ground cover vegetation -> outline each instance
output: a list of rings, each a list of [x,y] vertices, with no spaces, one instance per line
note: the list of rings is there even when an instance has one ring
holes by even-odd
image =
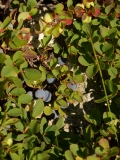
[[[0,160],[7,160],[62,160],[120,160],[120,118],[120,47],[120,0],[107,0],[103,1],[93,0],[85,0],[78,2],[70,0],[63,2],[53,1],[54,6],[51,11],[45,13],[43,17],[39,15],[39,6],[37,0],[20,1],[14,0],[12,1],[7,1],[3,16],[0,22]],[[100,99],[94,99],[94,103],[99,103],[104,106],[102,108],[94,109],[88,114],[84,115],[85,120],[88,121],[88,126],[83,130],[83,134],[72,134],[63,130],[64,122],[64,118],[66,114],[66,108],[75,101],[82,102],[82,93],[76,90],[77,84],[85,82],[85,73],[90,78],[99,77],[101,82]],[[37,48],[34,42],[35,35],[39,36],[42,34],[44,35],[40,41],[37,37],[38,43]],[[54,120],[51,126],[48,122],[51,116]],[[81,65],[85,67],[84,75],[81,69]],[[52,45],[49,44],[53,41]]]

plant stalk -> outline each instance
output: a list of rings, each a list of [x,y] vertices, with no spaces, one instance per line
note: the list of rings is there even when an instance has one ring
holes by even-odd
[[[100,66],[97,56],[96,51],[95,51],[93,42],[91,37],[90,35],[90,39],[89,37],[91,43],[94,55],[98,66],[98,68],[102,82],[103,87],[105,95],[108,108],[108,109],[110,113],[111,120],[112,122],[113,118],[111,112],[110,106],[107,93],[104,80],[102,72]],[[116,140],[119,146],[119,143],[116,131],[115,130],[116,129],[114,125],[114,123],[112,123],[113,130],[114,128]]]

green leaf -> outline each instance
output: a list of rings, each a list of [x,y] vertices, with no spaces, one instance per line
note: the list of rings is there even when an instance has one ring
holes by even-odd
[[[13,64],[12,60],[9,58],[7,58],[4,63],[6,64],[4,65],[8,65],[12,66]]]
[[[5,59],[5,54],[1,53],[0,54],[0,66],[4,63]]]
[[[18,122],[19,121],[21,121],[17,118],[12,118],[8,119],[8,120],[4,122],[3,126],[10,125],[12,125]]]
[[[67,87],[65,84],[61,84],[63,85],[59,85],[58,89],[58,93],[59,91],[60,93],[64,91]]]
[[[67,0],[67,6],[68,8],[73,5],[73,0]]]
[[[119,148],[117,147],[112,147],[112,149],[111,147],[109,151],[108,149],[108,156],[111,157],[116,156],[119,152]]]
[[[10,156],[12,160],[20,160],[20,157],[15,153],[10,152]]]
[[[27,6],[23,4],[21,6],[20,4],[19,11],[20,12],[26,12],[27,10]]]
[[[66,114],[64,109],[63,111],[60,107],[58,111],[61,116],[65,116]]]
[[[64,118],[62,117],[60,117],[57,122],[56,125],[58,130],[63,127],[64,123]]]
[[[100,23],[101,22],[97,19],[93,19],[92,22],[93,25],[99,25]]]
[[[85,78],[81,73],[82,72],[78,69],[74,71],[73,76],[74,80],[76,83],[80,83],[84,82]]]
[[[105,80],[105,83],[110,92],[114,92],[112,93],[116,92],[117,88],[117,87],[113,82],[109,80]]]
[[[84,136],[86,141],[89,142],[94,138],[94,133],[92,129],[91,125],[88,125],[83,132],[83,136]]]
[[[101,56],[103,52],[102,49],[103,44],[98,41],[95,43],[94,42],[94,47],[97,52],[98,52]]]
[[[38,9],[36,8],[32,8],[29,12],[30,16],[34,16],[38,13]]]
[[[105,83],[110,92],[113,92],[111,94],[107,96],[109,100],[110,99],[113,98],[117,93],[118,92],[118,88],[112,81],[108,80],[106,80]],[[106,97],[104,96],[103,98],[96,100],[93,101],[96,103],[100,103],[106,101]]]
[[[31,134],[35,134],[39,132],[40,131],[40,127],[38,121],[36,120],[32,120],[29,125],[29,128],[28,133],[30,131]]]
[[[26,68],[28,69],[24,69],[24,74],[27,79],[34,81],[39,80],[41,78],[41,74],[39,70],[34,69],[30,68]]]
[[[105,13],[108,15],[113,7],[113,5],[109,5],[105,7]]]
[[[110,75],[112,79],[116,77],[118,73],[117,69],[114,67],[110,66],[108,70],[108,74]]]
[[[19,96],[18,99],[19,103],[23,104],[27,104],[31,102],[32,98],[33,97],[28,94],[23,94]]]
[[[7,18],[6,16],[6,18],[3,22],[1,29],[5,29],[9,24],[11,22],[12,18],[8,16]]]
[[[59,72],[57,68],[56,68],[52,70],[53,75],[56,77],[59,75]]]
[[[24,132],[24,126],[23,125],[20,121],[16,123],[15,124],[16,129],[20,131],[20,132]]]
[[[52,58],[50,61],[50,67],[55,67],[57,63],[57,58]]]
[[[89,77],[94,77],[95,75],[98,71],[98,65],[91,65],[87,67],[86,71],[86,75]]]
[[[108,16],[106,14],[101,12],[99,16],[99,18],[104,19],[108,18]]]
[[[26,92],[24,88],[14,88],[11,92],[12,95],[16,96],[20,96],[21,94],[25,94]]]
[[[79,31],[81,31],[82,27],[81,23],[78,21],[74,21],[73,24],[75,28]]]
[[[49,160],[50,156],[50,155],[44,152],[42,153],[36,154],[33,158],[33,160]]]
[[[44,108],[44,114],[47,115],[47,116],[52,114],[52,110],[51,107],[48,106]]]
[[[43,134],[45,129],[47,125],[47,121],[45,117],[44,116],[41,120],[40,127],[40,133]]]
[[[108,28],[104,27],[105,26],[100,26],[100,32],[103,38],[106,38],[104,37],[108,36]]]
[[[109,143],[109,141],[105,138],[101,138],[99,141],[99,145],[105,149],[109,149],[110,148]]]
[[[18,73],[18,71],[16,67],[10,66],[4,66],[2,69],[1,73],[1,77],[16,77],[16,76]]]
[[[110,134],[106,131],[106,127],[104,130],[104,128],[100,130],[100,134],[105,137],[108,137],[109,135]]]
[[[23,12],[19,14],[18,17],[18,21],[19,23],[21,19],[24,20],[26,20],[28,18],[29,14],[29,12]]]
[[[73,155],[77,156],[78,154],[79,148],[77,144],[71,144],[70,146],[70,150],[73,154]]]
[[[114,119],[115,120],[116,118],[115,114],[111,112],[104,112],[103,115],[103,119],[105,123],[107,123]],[[111,120],[111,118],[112,118],[112,119]]]
[[[50,41],[52,37],[53,36],[44,36],[42,40],[41,40],[44,46],[47,46]]]
[[[60,33],[59,31],[60,27],[60,24],[58,24],[53,28],[52,33],[52,34],[55,38],[59,37]]]
[[[22,80],[16,77],[10,77],[9,80],[13,82],[16,87],[22,87]]]
[[[23,58],[23,54],[22,51],[18,51],[14,53],[16,54],[13,55],[13,63],[17,61],[18,60]]]
[[[46,144],[50,144],[51,142],[50,138],[49,138],[45,136],[43,136],[43,138]]]
[[[99,65],[100,65],[100,69],[103,70],[105,67],[105,63],[100,59],[98,59]]]
[[[87,66],[91,65],[95,62],[93,58],[90,54],[86,54],[86,55],[81,56],[80,55],[78,59],[79,63],[83,65],[83,66]]]
[[[21,141],[28,135],[24,134],[21,134],[17,135],[17,136],[15,140],[17,141]]]
[[[77,101],[80,102],[82,102],[83,101],[81,92],[77,91],[74,91],[72,94],[72,98]]]
[[[23,144],[21,143],[17,143],[15,144],[11,147],[11,151],[14,152],[16,152],[23,148]],[[21,159],[20,158],[20,160],[21,160]]]
[[[50,125],[52,126],[47,126],[46,130],[45,128],[45,132],[47,135],[51,135],[51,131],[53,133],[54,131],[55,133],[57,129],[56,125]]]
[[[20,20],[16,29],[16,30],[20,30],[23,24],[23,19],[20,19]]]
[[[33,136],[30,136],[26,138],[24,138],[23,143],[23,147],[27,150],[32,150],[34,147],[34,143],[36,139],[35,135],[31,135]]]
[[[68,107],[68,106],[67,102],[62,99],[60,100],[57,101],[57,102],[60,106],[64,107]]]
[[[8,115],[11,116],[16,117],[21,115],[22,111],[20,108],[12,108],[14,109],[10,109],[8,112]]]
[[[76,46],[70,46],[68,49],[69,54],[71,54],[75,53],[75,55],[78,51],[79,53],[79,51]]]
[[[62,53],[62,50],[61,46],[57,43],[55,43],[54,46],[54,51],[57,55],[58,54]]]
[[[91,28],[91,27],[88,23],[84,23],[82,26],[82,30],[87,34],[90,36],[92,31]]]
[[[109,38],[111,38],[111,39],[115,37],[117,33],[117,29],[115,28],[110,28],[108,34]]]
[[[99,157],[91,156],[89,156],[85,159],[88,160],[99,160]]]
[[[59,4],[55,5],[55,11],[62,11],[64,9],[64,5],[61,3],[57,3]]]
[[[95,119],[90,115],[86,114],[84,114],[84,118],[90,123],[95,124],[93,125],[97,125],[97,123]]]
[[[13,41],[9,41],[9,47],[13,49],[18,49],[19,47],[15,45]]]
[[[118,18],[115,18],[111,21],[110,22],[111,27],[117,27],[118,23],[116,22],[118,22]]]
[[[80,38],[81,37],[77,34],[74,34],[71,39],[71,43],[77,42]]]
[[[33,109],[32,116],[35,117],[39,116],[43,111],[44,109],[44,104],[42,99],[38,99],[36,102],[36,103]]]
[[[31,6],[29,7],[33,8],[37,6],[37,1],[35,0],[28,0],[27,3],[27,7]]]
[[[109,60],[109,57],[113,56],[111,55],[114,54],[114,49],[113,45],[106,42],[105,42],[102,48],[103,53],[105,53],[105,57],[103,57],[103,60]]]
[[[24,63],[20,65],[20,70],[24,70],[23,69],[28,67],[28,64],[26,60]]]
[[[109,126],[109,127],[107,127],[107,131],[109,132],[109,134],[115,135],[117,132],[116,126],[115,126],[117,123],[115,121],[111,121],[109,124],[113,126]],[[114,123],[114,124],[113,123]],[[113,125],[112,124],[113,124]]]
[[[20,48],[21,47],[25,46],[27,44],[28,40],[25,40],[17,36],[14,36],[13,41],[16,46]]]
[[[108,149],[105,148],[105,149],[102,147],[96,147],[95,150],[95,154],[99,156],[102,156],[106,154],[107,151],[108,153]]]
[[[65,156],[66,160],[74,160],[74,158],[70,150],[66,150],[68,151],[65,151]]]

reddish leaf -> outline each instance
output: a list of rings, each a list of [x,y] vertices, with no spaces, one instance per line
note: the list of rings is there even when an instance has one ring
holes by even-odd
[[[85,12],[82,17],[82,20],[85,20],[87,15],[86,14]]]
[[[114,17],[119,18],[120,17],[120,13],[117,13],[116,11],[116,16]]]
[[[111,0],[106,0],[104,1],[103,1],[105,6],[107,6],[113,3],[115,1]]]
[[[90,10],[89,12],[88,10],[87,15],[92,17],[92,14]]]
[[[32,19],[31,15],[28,15],[27,19],[30,20]]]
[[[66,19],[61,21],[67,25],[71,25],[72,23],[72,19]]]
[[[37,53],[35,51],[27,49],[27,50],[23,52],[23,56],[27,59],[36,59],[37,57]]]
[[[55,14],[54,18],[55,20],[59,20],[60,19],[58,14]]]
[[[75,12],[77,17],[82,17],[84,12],[86,11],[82,8],[83,7],[77,6],[75,8]]]
[[[100,14],[100,10],[96,8],[95,7],[93,11],[92,9],[92,14],[94,17],[98,17]]]

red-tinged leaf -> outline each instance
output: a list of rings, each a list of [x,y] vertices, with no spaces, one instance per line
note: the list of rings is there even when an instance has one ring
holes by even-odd
[[[37,53],[35,51],[27,49],[27,51],[26,49],[23,53],[23,56],[27,59],[36,59],[37,57]]]
[[[93,12],[92,10],[92,14],[94,17],[98,17],[100,14],[100,10],[96,8],[94,8]]]
[[[92,17],[92,14],[90,10],[89,12],[88,10],[87,15]]]
[[[117,13],[116,11],[116,16],[114,17],[119,18],[120,17],[120,13]]]
[[[77,6],[75,8],[75,12],[77,17],[82,17],[84,12],[86,11],[82,8],[83,7]]]
[[[95,0],[86,0],[89,2],[93,2]]]
[[[31,15],[28,15],[27,19],[30,20],[32,19]]]
[[[61,21],[67,25],[71,25],[72,23],[72,19],[66,19]]]
[[[113,3],[115,1],[111,0],[106,0],[102,2],[105,4],[103,5],[107,6]]]
[[[55,14],[54,18],[55,20],[59,20],[60,18],[58,14]]]

